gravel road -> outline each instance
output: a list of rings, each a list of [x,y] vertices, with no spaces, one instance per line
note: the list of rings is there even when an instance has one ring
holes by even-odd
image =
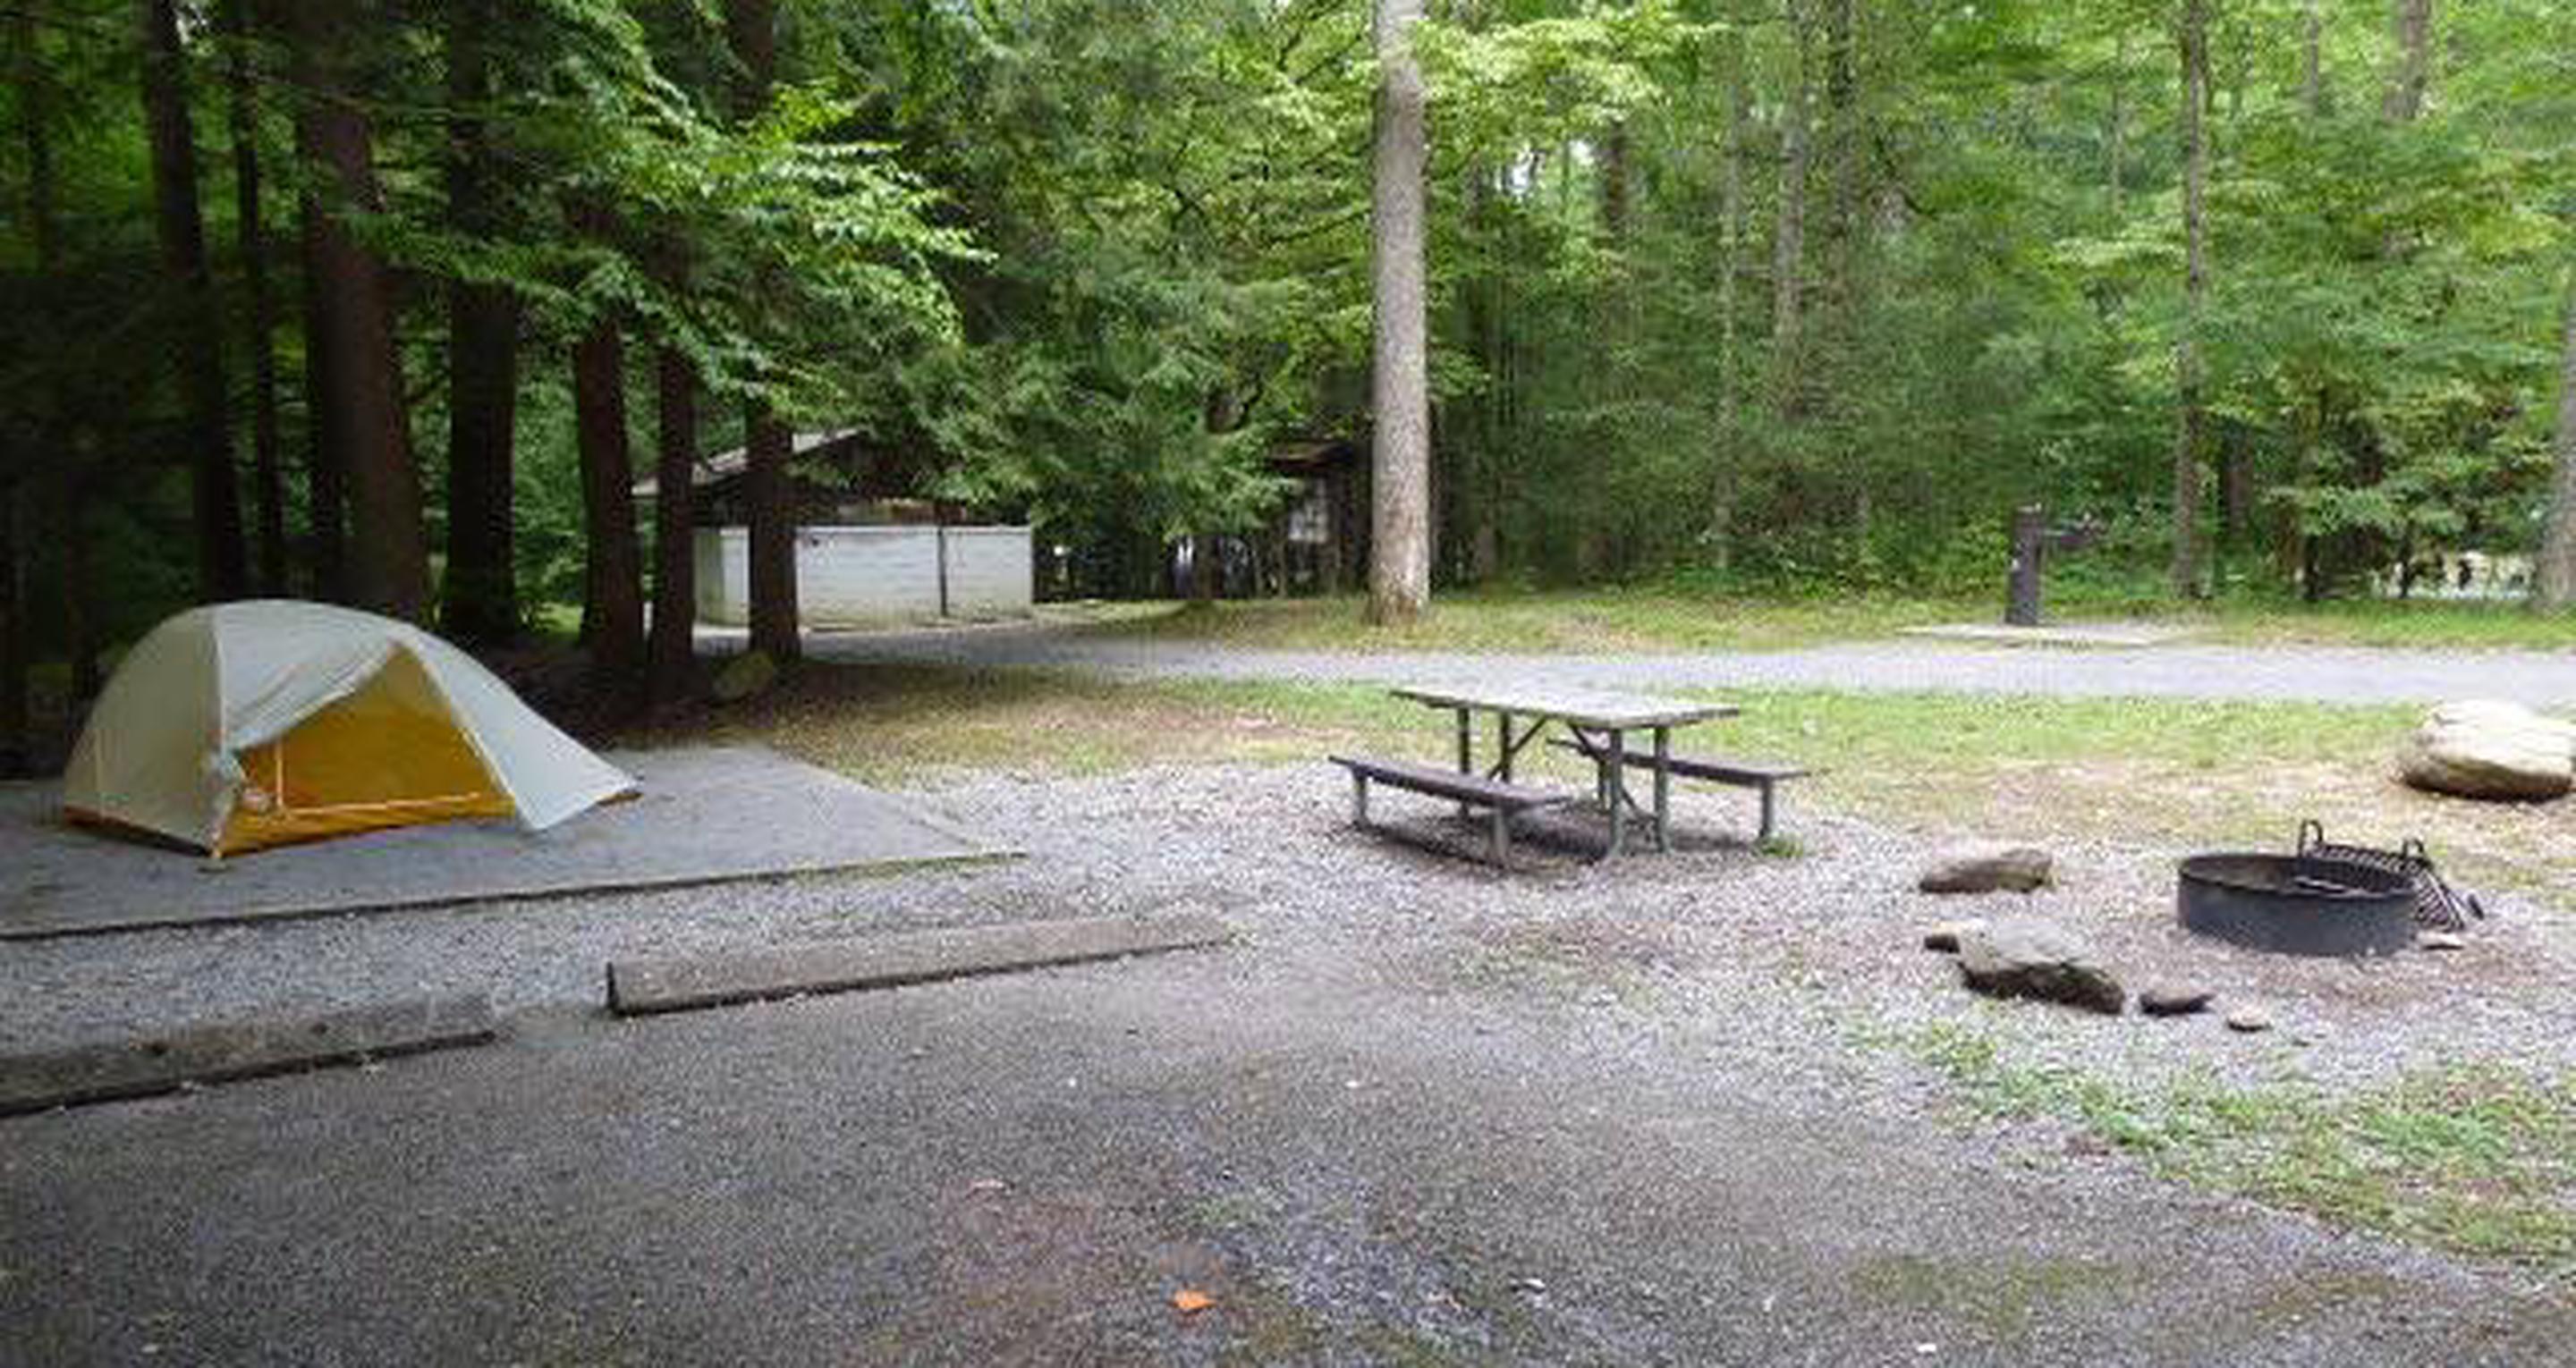
[[[2562,913],[2507,898],[2467,952],[2346,966],[2243,955],[2186,941],[2169,922],[2169,851],[2070,847],[2061,889],[2005,905],[2080,924],[2126,974],[2192,973],[2281,1019],[2268,1037],[2231,1036],[2214,1018],[2109,1020],[1970,998],[1916,934],[1960,906],[1911,892],[1910,872],[1939,836],[1793,812],[1802,858],[1758,857],[1735,842],[1746,812],[1730,795],[1686,795],[1680,853],[1600,867],[1574,859],[1585,830],[1524,842],[1538,867],[1515,876],[1347,829],[1338,777],[1320,767],[1182,767],[1070,782],[963,776],[920,796],[966,826],[1033,853],[1009,866],[0,947],[0,1038],[65,1041],[136,1022],[450,988],[488,990],[513,1023],[499,1047],[0,1124],[0,1361],[674,1361],[1370,1361],[1405,1357],[1659,1362],[2536,1362],[2565,1349],[2576,1315],[2551,1286],[2179,1189],[2042,1125],[1993,1130],[1965,1116],[1902,1041],[1936,1025],[1993,1036],[2018,1059],[2063,1060],[2142,1087],[2183,1074],[2360,1085],[2463,1056],[2576,1068],[2576,930]],[[597,1016],[601,962],[612,955],[801,942],[907,928],[1170,908],[1217,911],[1245,934],[1219,952],[623,1024]],[[1427,844],[1469,842],[1437,810],[1389,799]],[[1185,1318],[1165,1300],[1183,1284],[1212,1290],[1218,1308]]]
[[[970,666],[1073,668],[1124,677],[1186,677],[1388,683],[1470,679],[1492,684],[1567,685],[1636,689],[1776,686],[2108,696],[2307,700],[2336,703],[2404,703],[2468,697],[2500,698],[2542,707],[2576,704],[2576,642],[2566,651],[2435,651],[2174,644],[2110,650],[1983,647],[1915,640],[1850,643],[1772,652],[1573,656],[1500,654],[1281,652],[1202,643],[1123,639],[1053,623],[910,632],[817,635],[809,648],[816,657],[849,662],[911,662]]]

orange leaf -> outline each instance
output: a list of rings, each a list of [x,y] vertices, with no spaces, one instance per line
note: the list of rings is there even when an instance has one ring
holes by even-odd
[[[1185,1288],[1174,1293],[1171,1300],[1175,1308],[1185,1314],[1196,1313],[1214,1305],[1215,1299],[1207,1293],[1194,1289]]]

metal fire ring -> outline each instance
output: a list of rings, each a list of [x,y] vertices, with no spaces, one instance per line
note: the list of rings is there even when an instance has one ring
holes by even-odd
[[[2186,929],[2258,950],[2309,956],[2366,956],[2392,954],[2412,947],[2415,936],[2416,884],[2406,875],[2353,862],[2274,854],[2218,853],[2186,858],[2180,865],[2177,900],[2180,922]]]

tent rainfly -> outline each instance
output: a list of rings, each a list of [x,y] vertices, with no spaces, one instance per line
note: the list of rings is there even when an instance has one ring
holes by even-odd
[[[125,656],[96,703],[65,770],[64,807],[70,817],[157,835],[217,856],[370,830],[482,816],[515,816],[530,829],[544,829],[636,788],[635,781],[544,720],[491,673],[457,648],[409,624],[358,611],[305,602],[262,599],[197,608],[163,621]]]

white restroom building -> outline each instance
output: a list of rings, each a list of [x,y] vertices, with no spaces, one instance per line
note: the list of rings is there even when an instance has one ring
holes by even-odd
[[[956,510],[900,494],[906,473],[864,452],[853,432],[821,432],[796,435],[797,580],[800,620],[808,627],[853,628],[948,620],[986,620],[1028,615],[1035,595],[1031,529],[1023,524],[980,522],[956,516]],[[698,619],[708,625],[743,626],[749,621],[749,536],[743,513],[744,452],[738,448],[703,459],[698,466],[694,553]],[[649,503],[659,495],[654,480],[635,486],[638,502]]]

